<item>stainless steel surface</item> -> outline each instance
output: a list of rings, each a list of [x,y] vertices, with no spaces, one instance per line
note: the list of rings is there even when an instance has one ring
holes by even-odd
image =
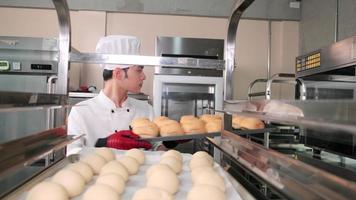
[[[188,135],[174,136],[157,137],[151,138],[145,138],[144,140],[152,142],[165,141],[173,141],[182,140],[199,139],[208,137],[212,138],[213,137],[218,137],[222,134],[219,132],[215,132],[217,133],[211,133],[193,134]]]
[[[252,172],[281,193],[288,199],[352,199],[356,194],[356,184],[311,166],[303,163],[297,160],[292,159],[287,156],[265,148],[257,144],[230,132],[223,130],[221,139],[209,139],[213,144],[223,152],[231,157],[248,171]]]
[[[67,94],[68,92],[68,81],[69,59],[69,54],[71,43],[71,30],[70,15],[68,6],[66,0],[52,0],[53,3],[57,12],[58,21],[59,25],[59,50],[58,69],[58,73],[57,75],[58,77],[56,85],[56,90],[55,90],[57,94]]]
[[[333,74],[329,71],[333,71],[335,75],[344,75],[355,76],[355,70],[340,70],[348,67],[352,67],[356,65],[356,36],[354,36],[334,43],[329,46],[310,53],[305,55],[300,56],[296,58],[296,77],[304,77],[316,74],[321,74],[326,72],[330,72],[327,74]],[[319,55],[320,52],[320,66],[318,65],[312,66],[316,63],[319,63],[317,58],[313,58],[312,56]],[[307,62],[311,62],[308,66]],[[302,65],[298,68],[298,64]],[[315,60],[315,62],[312,61]]]
[[[247,96],[248,100],[251,100],[251,97],[260,96],[265,96],[266,94],[265,90],[264,92],[258,92],[252,93],[252,90],[253,86],[257,84],[258,83],[265,83],[269,80],[267,79],[257,79],[255,80],[249,84],[248,88],[248,92]]]
[[[334,36],[334,42],[337,42],[339,39],[338,35],[339,27],[339,0],[335,0],[335,5],[336,3],[335,10],[335,17],[334,22],[335,20]]]
[[[272,21],[268,21],[268,41],[267,58],[267,79],[270,79],[271,75],[271,64],[272,52],[271,54],[272,50]]]
[[[145,56],[138,56],[122,55],[104,54],[82,53],[73,53],[73,51],[70,55],[70,61],[72,62],[89,63],[100,64],[104,63],[109,64],[130,64],[134,65],[157,66],[173,67],[186,68],[213,69],[223,70],[225,61],[221,60],[204,59],[184,58],[165,57]]]
[[[295,74],[292,74],[280,73],[278,74],[274,74],[266,83],[266,99],[269,100],[271,99],[271,91],[272,83],[279,79],[280,79],[279,82],[282,83],[286,83],[295,84],[295,85],[299,84],[300,90],[300,98],[301,100],[305,100],[306,98],[306,87],[303,80],[298,78],[295,78]],[[286,78],[292,79],[291,78],[294,80],[281,80],[282,77],[282,79]]]
[[[229,100],[233,99],[233,72],[236,65],[235,63],[236,49],[236,34],[239,22],[240,19],[243,13],[254,1],[255,0],[237,0],[233,8],[232,14],[230,15],[228,28],[227,39],[225,47],[225,52],[226,62],[224,74],[224,93],[224,100]]]

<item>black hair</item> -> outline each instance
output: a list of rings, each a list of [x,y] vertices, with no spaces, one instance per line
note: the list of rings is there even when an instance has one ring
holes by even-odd
[[[104,69],[103,72],[103,77],[104,81],[106,81],[112,79],[113,74],[113,70]]]

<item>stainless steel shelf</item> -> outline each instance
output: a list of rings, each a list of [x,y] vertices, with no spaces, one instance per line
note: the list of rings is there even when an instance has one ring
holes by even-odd
[[[221,135],[221,133],[219,132],[214,132],[216,133],[212,133],[194,134],[189,135],[173,136],[159,137],[149,138],[145,138],[144,140],[152,142],[163,141],[169,141],[184,140],[195,139],[199,139],[207,137],[216,137]]]
[[[181,68],[192,68],[209,69],[224,70],[225,60],[203,59],[186,58],[168,57],[144,56],[123,55],[103,54],[87,53],[83,53],[71,52],[69,61],[72,62],[84,63],[99,64],[123,64],[127,65],[131,64],[133,65],[156,66],[174,67]]]

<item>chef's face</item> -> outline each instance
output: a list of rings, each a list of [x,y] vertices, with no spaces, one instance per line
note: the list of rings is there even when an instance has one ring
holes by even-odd
[[[134,93],[139,93],[141,90],[143,83],[143,82],[146,78],[146,77],[143,71],[143,66],[142,66],[135,65],[125,69],[122,69],[121,77],[122,87],[128,91]]]

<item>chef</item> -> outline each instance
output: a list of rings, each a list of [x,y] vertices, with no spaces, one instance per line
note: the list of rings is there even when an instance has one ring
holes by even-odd
[[[128,97],[128,92],[135,93],[139,93],[146,77],[143,71],[143,66],[135,65],[102,64],[103,72],[104,87],[96,97],[79,103],[73,107],[69,115],[68,122],[68,133],[74,135],[85,134],[81,141],[76,142],[68,147],[69,154],[75,153],[84,146],[92,147],[97,146],[106,146],[119,149],[142,148],[149,149],[153,146],[149,142],[140,140],[138,136],[128,130],[130,124],[133,119],[141,117],[146,117],[152,120],[154,116],[153,107],[146,102],[138,100]],[[139,55],[140,46],[140,42],[137,37],[121,35],[112,35],[101,38],[97,44],[96,49],[96,53],[106,54]]]

